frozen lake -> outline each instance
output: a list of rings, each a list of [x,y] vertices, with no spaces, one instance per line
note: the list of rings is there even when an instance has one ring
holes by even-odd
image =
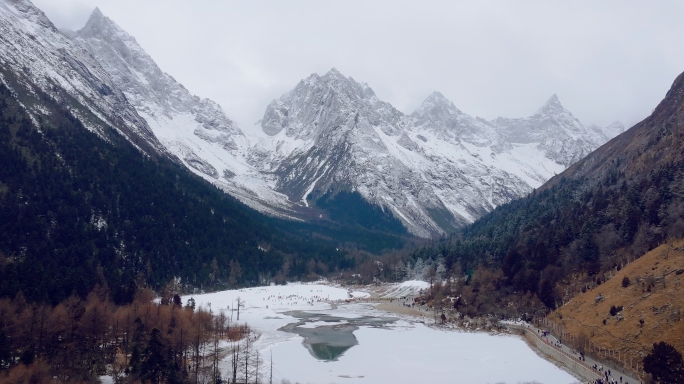
[[[225,310],[229,317],[238,295],[246,305],[240,311],[240,322],[247,322],[262,334],[255,345],[262,353],[267,363],[272,352],[275,378],[288,380],[293,383],[485,383],[577,383],[571,375],[538,356],[519,338],[515,336],[447,331],[429,327],[409,317],[395,315],[375,309],[373,303],[343,303],[349,296],[347,289],[321,284],[291,284],[286,286],[271,286],[219,292],[192,296],[198,305],[206,306],[210,304],[214,311]],[[355,298],[369,297],[366,292],[351,292]],[[338,301],[333,307],[328,301]]]

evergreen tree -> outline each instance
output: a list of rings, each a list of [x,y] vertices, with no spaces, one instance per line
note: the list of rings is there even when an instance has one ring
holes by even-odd
[[[682,356],[672,345],[662,341],[654,344],[650,353],[644,359],[644,371],[652,375],[653,379],[661,384],[684,384],[684,364]]]
[[[167,369],[167,363],[164,357],[163,351],[164,347],[161,340],[161,333],[158,328],[154,328],[151,333],[150,339],[142,354],[142,360],[138,374],[142,381],[157,384],[163,382],[164,380]]]
[[[12,350],[11,341],[9,337],[3,328],[0,328],[0,371],[9,367],[12,363],[12,356],[11,352]]]

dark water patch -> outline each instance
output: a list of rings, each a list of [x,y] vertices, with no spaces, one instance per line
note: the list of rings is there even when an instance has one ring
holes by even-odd
[[[358,344],[358,341],[353,333],[359,327],[351,325],[343,325],[319,326],[315,328],[309,328],[299,327],[304,323],[295,323],[282,327],[280,330],[297,334],[304,338],[303,345],[309,351],[311,355],[320,360],[334,361],[350,348]]]
[[[360,326],[383,327],[399,319],[394,317],[380,317],[362,316],[354,318],[337,317],[328,314],[299,311],[291,311],[284,314],[300,319],[297,323],[292,323],[282,327],[278,330],[296,334],[304,338],[303,344],[314,358],[326,361],[335,361],[352,347],[359,344],[353,332],[358,330]],[[317,326],[313,328],[303,326],[312,322],[323,322],[329,324]]]

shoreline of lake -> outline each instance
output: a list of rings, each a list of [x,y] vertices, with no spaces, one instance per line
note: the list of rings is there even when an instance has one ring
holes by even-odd
[[[396,315],[378,308],[379,302],[388,302],[399,312],[403,311],[402,300],[380,300],[369,296],[374,287],[345,287],[319,282],[310,284],[294,283],[283,286],[265,286],[194,295],[197,304],[236,315],[232,310],[239,298],[241,305],[239,322],[246,322],[261,335],[252,345],[261,355],[273,358],[274,380],[287,379],[294,382],[365,384],[372,383],[454,382],[454,377],[459,382],[541,382],[576,383],[574,376],[535,354],[519,337],[506,334],[495,335],[482,332],[450,332],[425,325],[432,322],[431,313],[424,312],[423,319],[409,315],[412,311]],[[338,324],[336,331],[347,331],[356,341],[348,342],[328,348],[325,344],[330,328],[316,334],[316,326],[332,326],[325,321],[327,316],[334,317]],[[399,318],[394,323],[380,326],[376,323],[363,324],[356,329],[347,328],[349,323],[385,318],[390,316]],[[324,337],[307,344],[304,335],[285,332],[280,328],[296,323],[307,336]],[[223,372],[229,373],[232,365],[226,359],[220,366]],[[304,324],[293,313],[308,313],[308,321]]]

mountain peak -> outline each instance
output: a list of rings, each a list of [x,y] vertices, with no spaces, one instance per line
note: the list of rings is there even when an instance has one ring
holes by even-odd
[[[113,21],[104,15],[98,7],[96,7],[91,14],[88,20],[82,29],[77,32],[78,35],[84,36],[96,36],[104,34],[106,35],[111,34],[120,29]]]
[[[560,102],[560,101],[556,94],[553,94],[537,112],[537,114],[543,114],[551,112],[559,112],[564,110],[564,108]]]
[[[442,93],[438,91],[434,91],[427,97],[419,107],[413,114],[417,116],[422,114],[429,113],[433,113],[437,110],[451,111],[453,113],[459,114],[462,112],[456,108],[452,101],[446,98]]]
[[[104,16],[99,8],[99,7],[96,6],[91,14],[90,18],[98,17],[102,17]]]
[[[308,77],[302,81],[312,84],[313,83],[329,83],[333,82],[350,80],[335,68],[333,66],[326,74],[320,75],[314,72]]]
[[[433,91],[423,103],[440,104],[452,104],[450,100],[445,97],[442,93],[438,91]]]
[[[315,73],[309,76],[304,82],[310,84],[321,84],[336,92],[345,91],[347,95],[355,95],[362,99],[371,99],[375,97],[374,91],[365,83],[360,83],[351,77],[347,77],[338,70],[333,67],[328,72],[321,76]]]
[[[545,104],[545,107],[554,106],[558,106],[562,108],[562,106],[558,97],[555,93],[553,95],[549,97]]]
[[[339,76],[343,76],[339,70],[338,70],[334,67],[333,67],[325,74],[328,75]]]
[[[86,26],[90,24],[99,24],[106,18],[99,8],[100,7],[95,7],[95,8],[92,12],[87,22],[86,21]]]
[[[474,123],[474,119],[460,111],[455,105],[440,92],[434,90],[411,115],[417,126],[432,127],[441,132],[450,132],[450,135],[455,135],[461,138],[483,137],[483,135],[479,128],[479,125]]]
[[[602,129],[602,130],[608,139],[611,139],[624,132],[625,131],[625,127],[620,121],[616,121],[603,128]]]
[[[340,71],[333,67],[326,74],[322,76],[323,79],[330,80],[338,80],[349,81],[350,79],[343,75]]]

